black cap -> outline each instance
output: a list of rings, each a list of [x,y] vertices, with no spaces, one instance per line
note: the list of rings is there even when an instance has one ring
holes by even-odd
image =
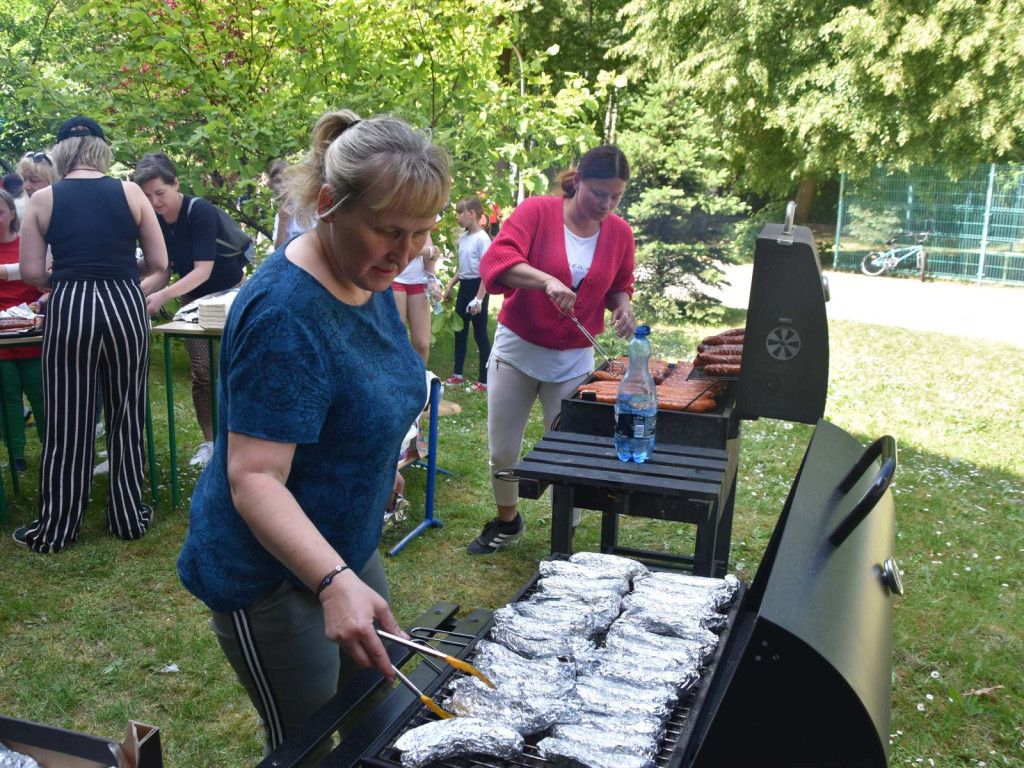
[[[16,173],[9,173],[2,176],[2,187],[14,197],[19,197],[23,191],[23,180],[21,176]]]
[[[76,137],[93,136],[105,140],[104,132],[97,122],[90,118],[79,116],[64,121],[60,127],[57,136],[57,141],[59,142],[69,138]]]

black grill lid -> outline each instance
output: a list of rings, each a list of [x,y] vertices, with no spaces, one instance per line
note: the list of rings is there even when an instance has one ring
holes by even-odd
[[[855,438],[827,421],[820,421],[760,566],[737,619],[719,674],[714,678],[684,765],[704,767],[731,765],[792,766],[885,766],[887,762],[891,707],[892,587],[885,577],[885,564],[892,556],[894,544],[894,506],[888,485],[895,467],[895,442],[887,436],[865,451]],[[832,534],[848,530],[844,538]]]

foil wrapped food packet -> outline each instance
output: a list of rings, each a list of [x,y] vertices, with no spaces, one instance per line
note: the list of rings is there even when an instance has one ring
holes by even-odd
[[[537,581],[538,592],[549,594],[576,595],[589,595],[612,592],[623,596],[631,590],[630,582],[626,579],[621,577],[603,578],[586,578],[563,574],[556,574],[549,576],[544,576]]]
[[[503,625],[512,626],[523,625],[533,628],[534,633],[542,630],[562,634],[575,634],[588,639],[597,633],[599,626],[593,610],[588,609],[583,603],[565,600],[563,605],[556,606],[522,601],[506,605],[494,612],[495,626]]]
[[[614,595],[606,595],[600,598],[586,601],[569,596],[555,597],[540,595],[533,595],[528,599],[514,604],[521,615],[542,619],[552,616],[570,616],[575,615],[586,616],[591,635],[604,633],[621,612],[621,598]]]
[[[594,612],[595,619],[599,627],[607,628],[621,613],[622,596],[614,592],[602,592],[587,594],[551,591],[541,591],[530,596],[525,602],[532,603],[542,603],[551,601],[579,603],[585,605]]]
[[[655,768],[655,763],[652,759],[615,753],[602,752],[585,744],[556,737],[547,737],[538,742],[538,749],[542,757],[547,760],[564,764],[589,766],[587,768]]]
[[[395,747],[402,752],[402,764],[408,768],[419,768],[435,761],[470,754],[481,754],[503,759],[509,759],[521,753],[524,747],[524,739],[520,733],[499,721],[472,717],[461,717],[452,719],[433,721],[405,732],[395,743]]]
[[[731,604],[739,588],[740,583],[737,577],[730,574],[721,579],[668,572],[654,572],[650,571],[634,581],[634,591],[667,594],[687,594],[698,593],[712,596],[716,610],[723,610]]]
[[[673,709],[677,700],[676,690],[667,686],[653,686],[643,687],[596,676],[578,676],[576,684],[576,694],[582,701],[585,710],[609,715],[640,715],[666,721]]]
[[[494,690],[474,677],[465,677],[457,680],[451,685],[451,693],[444,703],[445,709],[457,715],[460,720],[464,717],[479,717],[504,723],[526,736],[544,731],[559,722],[570,723],[578,721],[582,703],[573,690],[559,696],[545,695],[536,690],[507,684]]]
[[[602,648],[576,660],[576,666],[579,674],[606,678],[637,686],[642,686],[650,684],[673,687],[679,695],[690,690],[699,682],[700,676],[699,666],[696,660],[689,666],[678,664],[659,656],[638,656],[634,653],[624,653],[619,649]]]
[[[579,552],[570,556],[569,561],[573,563],[593,568],[606,569],[615,572],[632,583],[638,578],[650,572],[646,565],[638,561],[616,555],[591,552]]]
[[[626,618],[621,617],[612,626],[606,636],[605,646],[625,653],[656,654],[685,665],[702,664],[710,659],[717,647],[719,638],[711,631],[698,627],[685,636],[670,636],[656,633],[648,630],[633,621],[632,617]]]
[[[618,733],[641,736],[659,742],[665,733],[665,722],[660,719],[645,715],[635,714],[605,714],[586,710],[581,712],[579,724],[601,729],[611,733]]]
[[[555,657],[572,658],[585,653],[596,647],[595,643],[587,637],[575,631],[567,631],[565,626],[554,625],[510,613],[504,614],[500,621],[496,612],[496,620],[489,637],[493,641],[499,643],[524,656],[531,658]]]
[[[9,749],[0,742],[0,768],[40,768],[39,763],[33,758],[27,755]]]
[[[553,737],[584,744],[600,752],[633,756],[651,759],[657,754],[659,739],[640,734],[619,732],[584,724],[557,724],[550,729]]]
[[[637,569],[629,567],[625,564],[630,562],[623,559],[625,563],[619,564],[603,561],[591,560],[587,562],[567,560],[548,560],[539,562],[539,571],[542,577],[564,577],[582,580],[624,579],[631,584],[637,573]]]
[[[527,658],[500,644],[483,639],[477,645],[471,662],[492,680],[497,686],[523,678],[529,678],[557,689],[569,690],[573,687],[577,671],[573,664],[561,661],[557,657]]]
[[[693,630],[703,628],[713,632],[721,632],[727,624],[729,617],[718,612],[713,598],[708,595],[660,595],[649,592],[639,592],[635,591],[624,597],[622,605],[624,618],[637,617],[636,622],[656,633],[683,636],[692,634]]]

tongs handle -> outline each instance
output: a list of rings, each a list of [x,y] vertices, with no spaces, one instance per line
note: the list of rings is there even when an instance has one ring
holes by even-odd
[[[393,664],[392,668],[399,680],[409,688],[420,700],[426,707],[443,719],[450,719],[455,716],[442,708],[430,697],[425,694],[413,684],[409,678],[405,675]]]
[[[469,663],[439,651],[428,645],[403,638],[377,628],[378,635],[383,638],[406,646],[419,652],[429,654],[442,659],[450,665],[479,679],[493,689],[494,685],[485,675]]]

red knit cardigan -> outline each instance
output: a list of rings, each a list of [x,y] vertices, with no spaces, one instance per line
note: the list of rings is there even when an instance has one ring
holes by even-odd
[[[555,277],[568,286],[572,285],[565,243],[563,208],[564,197],[535,197],[527,199],[515,209],[483,256],[480,269],[487,292],[506,295],[497,320],[521,337],[536,345],[559,350],[586,347],[592,345],[570,319],[562,315],[543,290],[509,288],[500,282],[501,275],[514,264],[525,263]],[[612,295],[623,292],[632,297],[635,248],[632,230],[624,220],[613,214],[602,222],[591,268],[577,292],[574,314],[590,334],[596,336],[604,330],[604,312]]]

